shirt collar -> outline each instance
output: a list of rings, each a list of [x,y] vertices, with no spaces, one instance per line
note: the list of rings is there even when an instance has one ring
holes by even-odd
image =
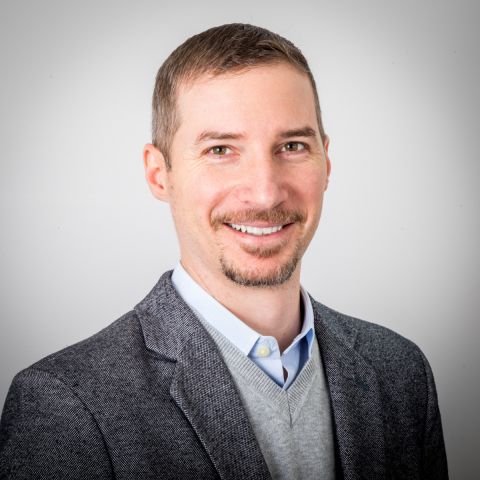
[[[255,344],[262,336],[243,322],[201,287],[188,273],[178,261],[172,275],[172,281],[177,291],[194,312],[203,320],[207,322],[216,329],[239,349],[243,353],[248,356]],[[301,293],[304,309],[304,314],[301,331],[294,339],[291,345],[286,349],[285,353],[304,337],[307,338],[309,357],[312,349],[314,331],[313,310],[308,293],[301,286]]]

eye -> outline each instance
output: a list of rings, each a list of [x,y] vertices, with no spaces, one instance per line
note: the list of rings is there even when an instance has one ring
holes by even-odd
[[[292,142],[294,141],[286,143],[282,148],[281,151],[284,152],[296,152],[301,151],[306,149],[306,147],[304,143],[300,142]]]
[[[215,146],[211,148],[210,148],[208,152],[214,154],[212,155],[220,156],[224,156],[227,154],[232,153],[232,151],[229,147],[223,146]]]

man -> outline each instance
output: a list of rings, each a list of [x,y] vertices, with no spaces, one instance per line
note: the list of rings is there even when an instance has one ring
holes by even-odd
[[[159,69],[153,99],[153,143],[144,147],[146,181],[155,197],[170,204],[180,245],[181,259],[174,271],[165,273],[147,297],[130,312],[93,337],[38,362],[15,377],[6,402],[0,432],[0,478],[92,479],[197,478],[247,479],[252,478],[447,479],[446,457],[432,371],[422,353],[413,343],[386,329],[339,313],[311,299],[300,285],[300,261],[317,227],[330,172],[329,139],[324,132],[314,80],[304,57],[292,43],[266,30],[249,25],[233,24],[214,28],[193,37],[177,48]]]

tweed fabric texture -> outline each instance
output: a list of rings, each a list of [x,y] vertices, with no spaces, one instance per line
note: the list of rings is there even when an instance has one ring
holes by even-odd
[[[8,394],[0,423],[0,479],[112,479],[125,480],[148,479],[267,479],[271,476],[233,379],[214,341],[172,286],[170,272],[166,272],[146,298],[131,311],[94,336],[43,359],[15,376]],[[320,347],[333,415],[337,477],[347,479],[444,479],[448,477],[440,417],[431,369],[421,351],[411,342],[385,328],[345,316],[312,300],[315,316],[315,331]]]

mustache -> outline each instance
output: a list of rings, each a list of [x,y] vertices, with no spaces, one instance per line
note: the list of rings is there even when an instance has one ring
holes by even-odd
[[[245,224],[257,221],[262,222],[266,222],[277,225],[283,224],[294,223],[298,222],[303,224],[306,220],[306,213],[300,210],[275,209],[267,210],[248,209],[241,211],[220,213],[212,215],[211,222],[212,226],[216,229],[220,228],[224,223],[237,224]]]

